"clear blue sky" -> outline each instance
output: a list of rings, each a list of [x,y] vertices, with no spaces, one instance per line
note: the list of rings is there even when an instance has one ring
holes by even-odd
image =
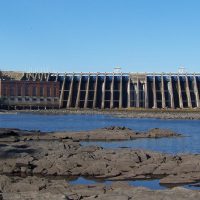
[[[9,70],[35,70],[72,71],[112,71],[115,66],[120,66],[125,71],[151,72],[156,71],[160,72],[177,71],[178,66],[185,66],[190,72],[199,71],[200,63],[200,0],[0,0],[0,69]]]

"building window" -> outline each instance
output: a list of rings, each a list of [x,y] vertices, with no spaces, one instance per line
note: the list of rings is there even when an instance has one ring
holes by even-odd
[[[4,96],[6,96],[6,87],[3,87],[2,94]]]
[[[29,85],[27,84],[25,84],[25,96],[29,96]]]
[[[17,95],[20,96],[21,96],[21,86],[18,85],[17,90]]]
[[[36,96],[36,86],[33,86],[32,91],[32,95],[35,96]]]
[[[47,97],[50,97],[50,87],[47,87]]]
[[[58,88],[54,87],[54,97],[58,96],[56,94],[57,91],[55,90]]]
[[[10,96],[14,96],[14,88],[12,87],[10,87]]]
[[[43,87],[41,85],[40,88],[40,96],[43,96],[44,95],[43,91]]]
[[[11,81],[10,86],[10,96],[14,96],[15,94],[15,90],[14,92],[15,88],[15,87],[13,83]]]

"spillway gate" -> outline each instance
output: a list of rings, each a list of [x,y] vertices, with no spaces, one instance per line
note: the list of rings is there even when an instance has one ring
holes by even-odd
[[[23,73],[23,74],[19,81],[26,81],[27,85],[29,81],[52,82],[59,83],[59,100],[58,107],[67,109],[74,108],[108,109],[139,108],[170,108],[174,109],[177,108],[200,108],[200,74],[187,74],[167,73],[169,74],[145,73]]]

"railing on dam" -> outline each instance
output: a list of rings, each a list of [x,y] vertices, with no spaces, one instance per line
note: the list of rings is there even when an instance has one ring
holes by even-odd
[[[200,74],[195,74],[159,73],[24,73],[21,80],[30,81],[52,81],[59,82],[60,86],[59,95],[59,107],[68,109],[73,108],[97,108],[102,109],[111,108],[109,109],[118,108],[196,108],[200,108]]]

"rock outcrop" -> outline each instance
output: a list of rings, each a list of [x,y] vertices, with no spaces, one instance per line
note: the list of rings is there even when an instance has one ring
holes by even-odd
[[[63,137],[62,133],[45,134],[38,131],[22,131],[18,129],[0,129],[0,175],[0,189],[5,198],[9,198],[12,193],[15,199],[19,198],[19,192],[22,194],[21,199],[26,198],[22,195],[32,195],[32,197],[37,198],[37,193],[42,195],[47,199],[52,197],[58,199],[124,199],[140,199],[142,194],[144,199],[163,199],[164,195],[169,195],[169,197],[173,197],[189,199],[199,198],[199,193],[190,191],[183,189],[177,189],[162,191],[152,191],[145,189],[134,189],[133,187],[120,185],[120,187],[113,185],[109,188],[102,184],[98,184],[90,186],[73,186],[66,183],[65,178],[70,177],[89,177],[95,179],[115,181],[120,181],[144,179],[159,178],[161,184],[178,184],[195,183],[200,181],[200,154],[192,155],[188,154],[178,155],[173,155],[149,151],[119,148],[120,149],[107,149],[97,146],[84,146],[67,136]],[[162,134],[159,129],[155,129],[143,134],[148,134],[152,137],[160,137]],[[134,132],[126,128],[115,128],[105,128],[106,131],[119,131]],[[48,179],[48,177],[61,178],[57,180]],[[169,131],[167,135],[171,136],[173,133]],[[16,176],[26,177],[28,178],[16,178]],[[9,140],[15,136],[16,140]],[[7,175],[12,176],[14,177],[7,177]]]
[[[89,131],[71,132],[57,132],[45,133],[37,131],[32,132],[28,131],[23,131],[21,135],[20,135],[22,140],[26,139],[31,140],[39,139],[46,140],[67,139],[71,139],[77,141],[113,141],[126,140],[130,140],[144,138],[154,138],[175,137],[179,137],[182,135],[167,129],[160,129],[158,128],[152,129],[146,132],[142,132],[134,131],[128,128],[124,127],[114,126],[110,126],[112,127],[108,127]],[[17,133],[20,131],[16,129],[17,130],[12,130]]]
[[[2,176],[0,176],[0,182],[2,199],[22,200],[29,199],[43,199],[70,200],[77,200],[81,199],[86,200],[91,200],[95,199],[100,200],[142,200],[164,200],[162,199],[171,200],[195,200],[200,199],[200,191],[194,191],[179,187],[171,189],[153,191],[146,188],[140,187],[135,187],[131,186],[126,183],[122,182],[116,182],[108,186],[103,184],[81,185],[71,185],[64,180],[41,178],[35,177],[17,178]],[[1,187],[5,185],[7,187]]]

